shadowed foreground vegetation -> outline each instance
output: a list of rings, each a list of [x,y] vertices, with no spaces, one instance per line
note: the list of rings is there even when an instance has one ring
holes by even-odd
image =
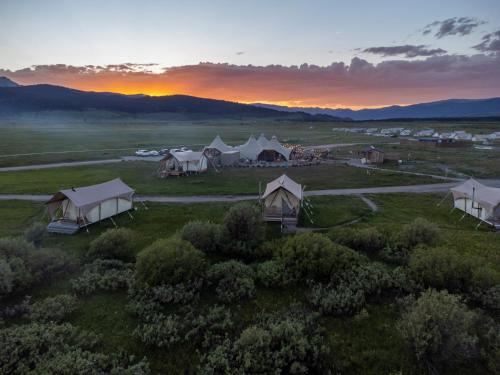
[[[2,316],[0,327],[0,366],[3,372],[24,373],[29,369],[41,372],[88,373],[90,367],[109,373],[152,374],[290,372],[365,374],[396,373],[493,374],[498,372],[498,296],[500,236],[484,228],[474,231],[475,221],[469,218],[459,222],[459,213],[449,213],[450,201],[436,207],[442,196],[434,194],[391,194],[371,196],[381,210],[374,214],[365,211],[358,197],[323,197],[312,199],[317,227],[325,227],[325,234],[280,235],[272,227],[262,228],[258,211],[251,205],[213,204],[172,205],[149,204],[135,212],[133,220],[123,215],[118,217],[119,232],[106,222],[92,226],[90,234],[82,232],[72,236],[47,236],[34,226],[25,235],[25,229],[43,216],[42,205],[25,202],[0,202],[1,237],[29,237],[38,247],[22,239],[0,239],[0,301]],[[361,216],[361,221],[353,226],[328,228]],[[23,350],[30,341],[29,357],[15,357],[15,350]],[[42,350],[45,344],[53,345],[50,354]]]

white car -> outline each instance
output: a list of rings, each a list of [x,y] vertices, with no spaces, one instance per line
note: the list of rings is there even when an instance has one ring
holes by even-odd
[[[155,150],[151,150],[150,152],[149,150],[148,156],[159,156],[159,152]]]
[[[136,157],[137,156],[138,156],[142,157],[147,156],[149,155],[149,151],[144,149],[140,149],[135,152]]]
[[[183,152],[190,151],[187,147],[182,147],[181,150]]]

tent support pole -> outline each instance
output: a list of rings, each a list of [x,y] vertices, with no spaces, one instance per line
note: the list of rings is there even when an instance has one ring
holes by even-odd
[[[455,209],[457,207],[453,206],[449,213],[452,213]]]
[[[447,193],[443,198],[437,205],[438,208],[445,200],[448,196],[449,196],[450,192],[449,190]]]
[[[116,229],[118,227],[116,223],[113,219],[114,218],[110,217],[109,218],[115,227]]]
[[[129,210],[127,211],[126,211],[130,218],[133,219],[134,219],[133,215],[131,214]]]
[[[478,229],[482,223],[482,221],[480,221],[475,228],[475,230],[479,230]]]
[[[148,210],[148,208],[144,202],[145,201],[140,200],[139,201],[146,210]]]
[[[463,214],[461,218],[460,217],[459,221],[462,221],[465,217],[467,213]]]

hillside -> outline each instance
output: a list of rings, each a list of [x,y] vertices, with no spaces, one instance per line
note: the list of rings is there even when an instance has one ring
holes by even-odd
[[[19,85],[15,82],[11,80],[6,77],[0,77],[0,87],[18,87]]]
[[[0,114],[11,116],[34,113],[70,111],[75,112],[94,111],[103,111],[138,116],[156,114],[176,114],[181,115],[185,118],[193,117],[222,117],[239,118],[244,117],[289,119],[313,121],[331,121],[336,119],[328,115],[314,115],[298,112],[283,111],[232,102],[181,95],[161,96],[155,97],[144,95],[126,95],[111,93],[87,92],[59,86],[42,84],[26,86],[0,86]]]
[[[363,109],[359,110],[343,109],[336,109],[312,107],[287,107],[256,103],[255,105],[265,108],[291,112],[302,111],[311,114],[318,114],[335,116],[340,117],[347,117],[357,121],[370,120],[378,120],[402,118],[402,119],[421,118],[445,118],[468,117],[491,117],[500,116],[500,98],[490,98],[488,99],[452,99],[418,104],[406,106],[392,106],[374,109]]]

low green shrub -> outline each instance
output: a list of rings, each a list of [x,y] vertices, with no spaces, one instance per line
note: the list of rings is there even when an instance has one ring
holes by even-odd
[[[132,246],[134,235],[130,229],[124,228],[115,228],[111,229],[108,229],[91,242],[87,254],[88,258],[92,260],[96,258],[107,259],[114,259],[121,260],[125,262],[132,262],[135,258],[135,253]]]
[[[255,254],[255,249],[264,242],[265,234],[265,228],[260,210],[254,205],[247,203],[240,203],[231,207],[224,218],[224,223],[228,236],[230,242],[227,247],[228,252],[236,256],[251,257]]]
[[[169,238],[171,239],[158,240],[138,254],[136,263],[137,275],[138,280],[151,286],[155,286],[165,284],[171,284],[171,285],[188,282],[198,279],[204,278],[207,265],[203,253],[199,250],[195,249],[191,243],[177,238]]]
[[[409,264],[410,269],[414,278],[426,287],[430,287],[438,289],[447,289],[450,291],[466,293],[472,290],[486,290],[500,284],[500,273],[490,266],[490,264],[481,258],[467,253],[459,253],[455,250],[445,246],[433,248],[418,248],[414,250],[411,256]]]
[[[184,225],[180,232],[180,237],[184,240],[189,242],[196,248],[208,254],[221,252],[227,241],[223,226],[209,222],[197,221],[191,221]]]
[[[110,291],[129,288],[134,279],[134,275],[133,264],[128,263],[124,263],[118,260],[108,260],[98,259],[91,263],[84,265],[82,274],[71,281],[71,285],[75,293],[83,295],[88,295],[98,290],[103,290]]]
[[[475,313],[471,311],[462,303],[460,298],[445,291],[426,290],[417,300],[408,300],[401,318],[398,324],[398,328],[417,364],[423,365],[434,372],[439,373],[444,369],[479,356],[478,345],[479,339],[475,327],[476,317]]]
[[[336,244],[329,240],[325,235],[313,233],[306,233],[304,234],[298,234],[288,239],[281,248],[277,250],[276,259],[282,263],[287,271],[295,277],[301,279],[329,280],[336,273],[343,272],[367,260],[354,251],[342,245]]]
[[[34,244],[37,247],[41,245],[43,239],[47,234],[46,224],[39,222],[34,222],[32,225],[25,230],[24,235],[25,239],[29,242]]]
[[[374,254],[383,249],[387,242],[383,234],[378,231],[376,227],[359,229],[349,228],[335,228],[329,231],[328,235],[331,240],[335,242],[348,247],[352,249],[370,254]]]
[[[218,263],[211,266],[208,271],[208,279],[216,285],[216,294],[221,301],[228,302],[232,302],[240,300],[244,298],[248,298],[253,296],[255,292],[254,273],[253,269],[249,266],[234,260]]]
[[[283,264],[276,260],[269,260],[256,265],[256,280],[263,285],[267,287],[279,287],[287,285],[293,281],[291,276],[287,272]]]
[[[441,236],[440,230],[437,225],[422,218],[417,218],[412,222],[404,226],[400,233],[396,237],[395,243],[396,241],[397,246],[402,247],[407,249],[411,249],[419,245],[434,246],[439,243]]]
[[[68,255],[59,249],[41,248],[37,248],[32,244],[21,238],[0,238],[0,296],[16,291],[21,291],[31,286],[33,283],[42,281],[53,277],[71,268],[72,264]]]
[[[67,316],[75,311],[77,307],[77,300],[73,295],[63,294],[53,297],[49,297],[34,303],[30,306],[27,318],[33,321],[40,322],[62,322]]]
[[[331,284],[324,285],[319,283],[317,284],[313,284],[309,298],[312,305],[319,309],[320,313],[323,315],[353,315],[361,311],[365,304],[365,294],[362,289],[350,286],[349,284],[343,283],[335,286]]]
[[[99,374],[106,373],[111,374],[146,375],[150,374],[148,364],[144,361],[133,363],[133,357],[121,355],[107,355],[96,352],[99,341],[96,335],[78,329],[67,323],[59,325],[52,323],[29,323],[31,324],[14,325],[0,330],[0,374],[57,374],[68,375]]]
[[[199,373],[204,374],[285,374],[328,373],[327,369],[332,367],[327,362],[328,351],[324,345],[324,334],[318,324],[316,316],[307,311],[297,311],[292,309],[288,312],[262,316],[257,323],[247,327],[234,339],[225,339],[221,344],[211,347],[209,352],[202,356],[202,362]]]

